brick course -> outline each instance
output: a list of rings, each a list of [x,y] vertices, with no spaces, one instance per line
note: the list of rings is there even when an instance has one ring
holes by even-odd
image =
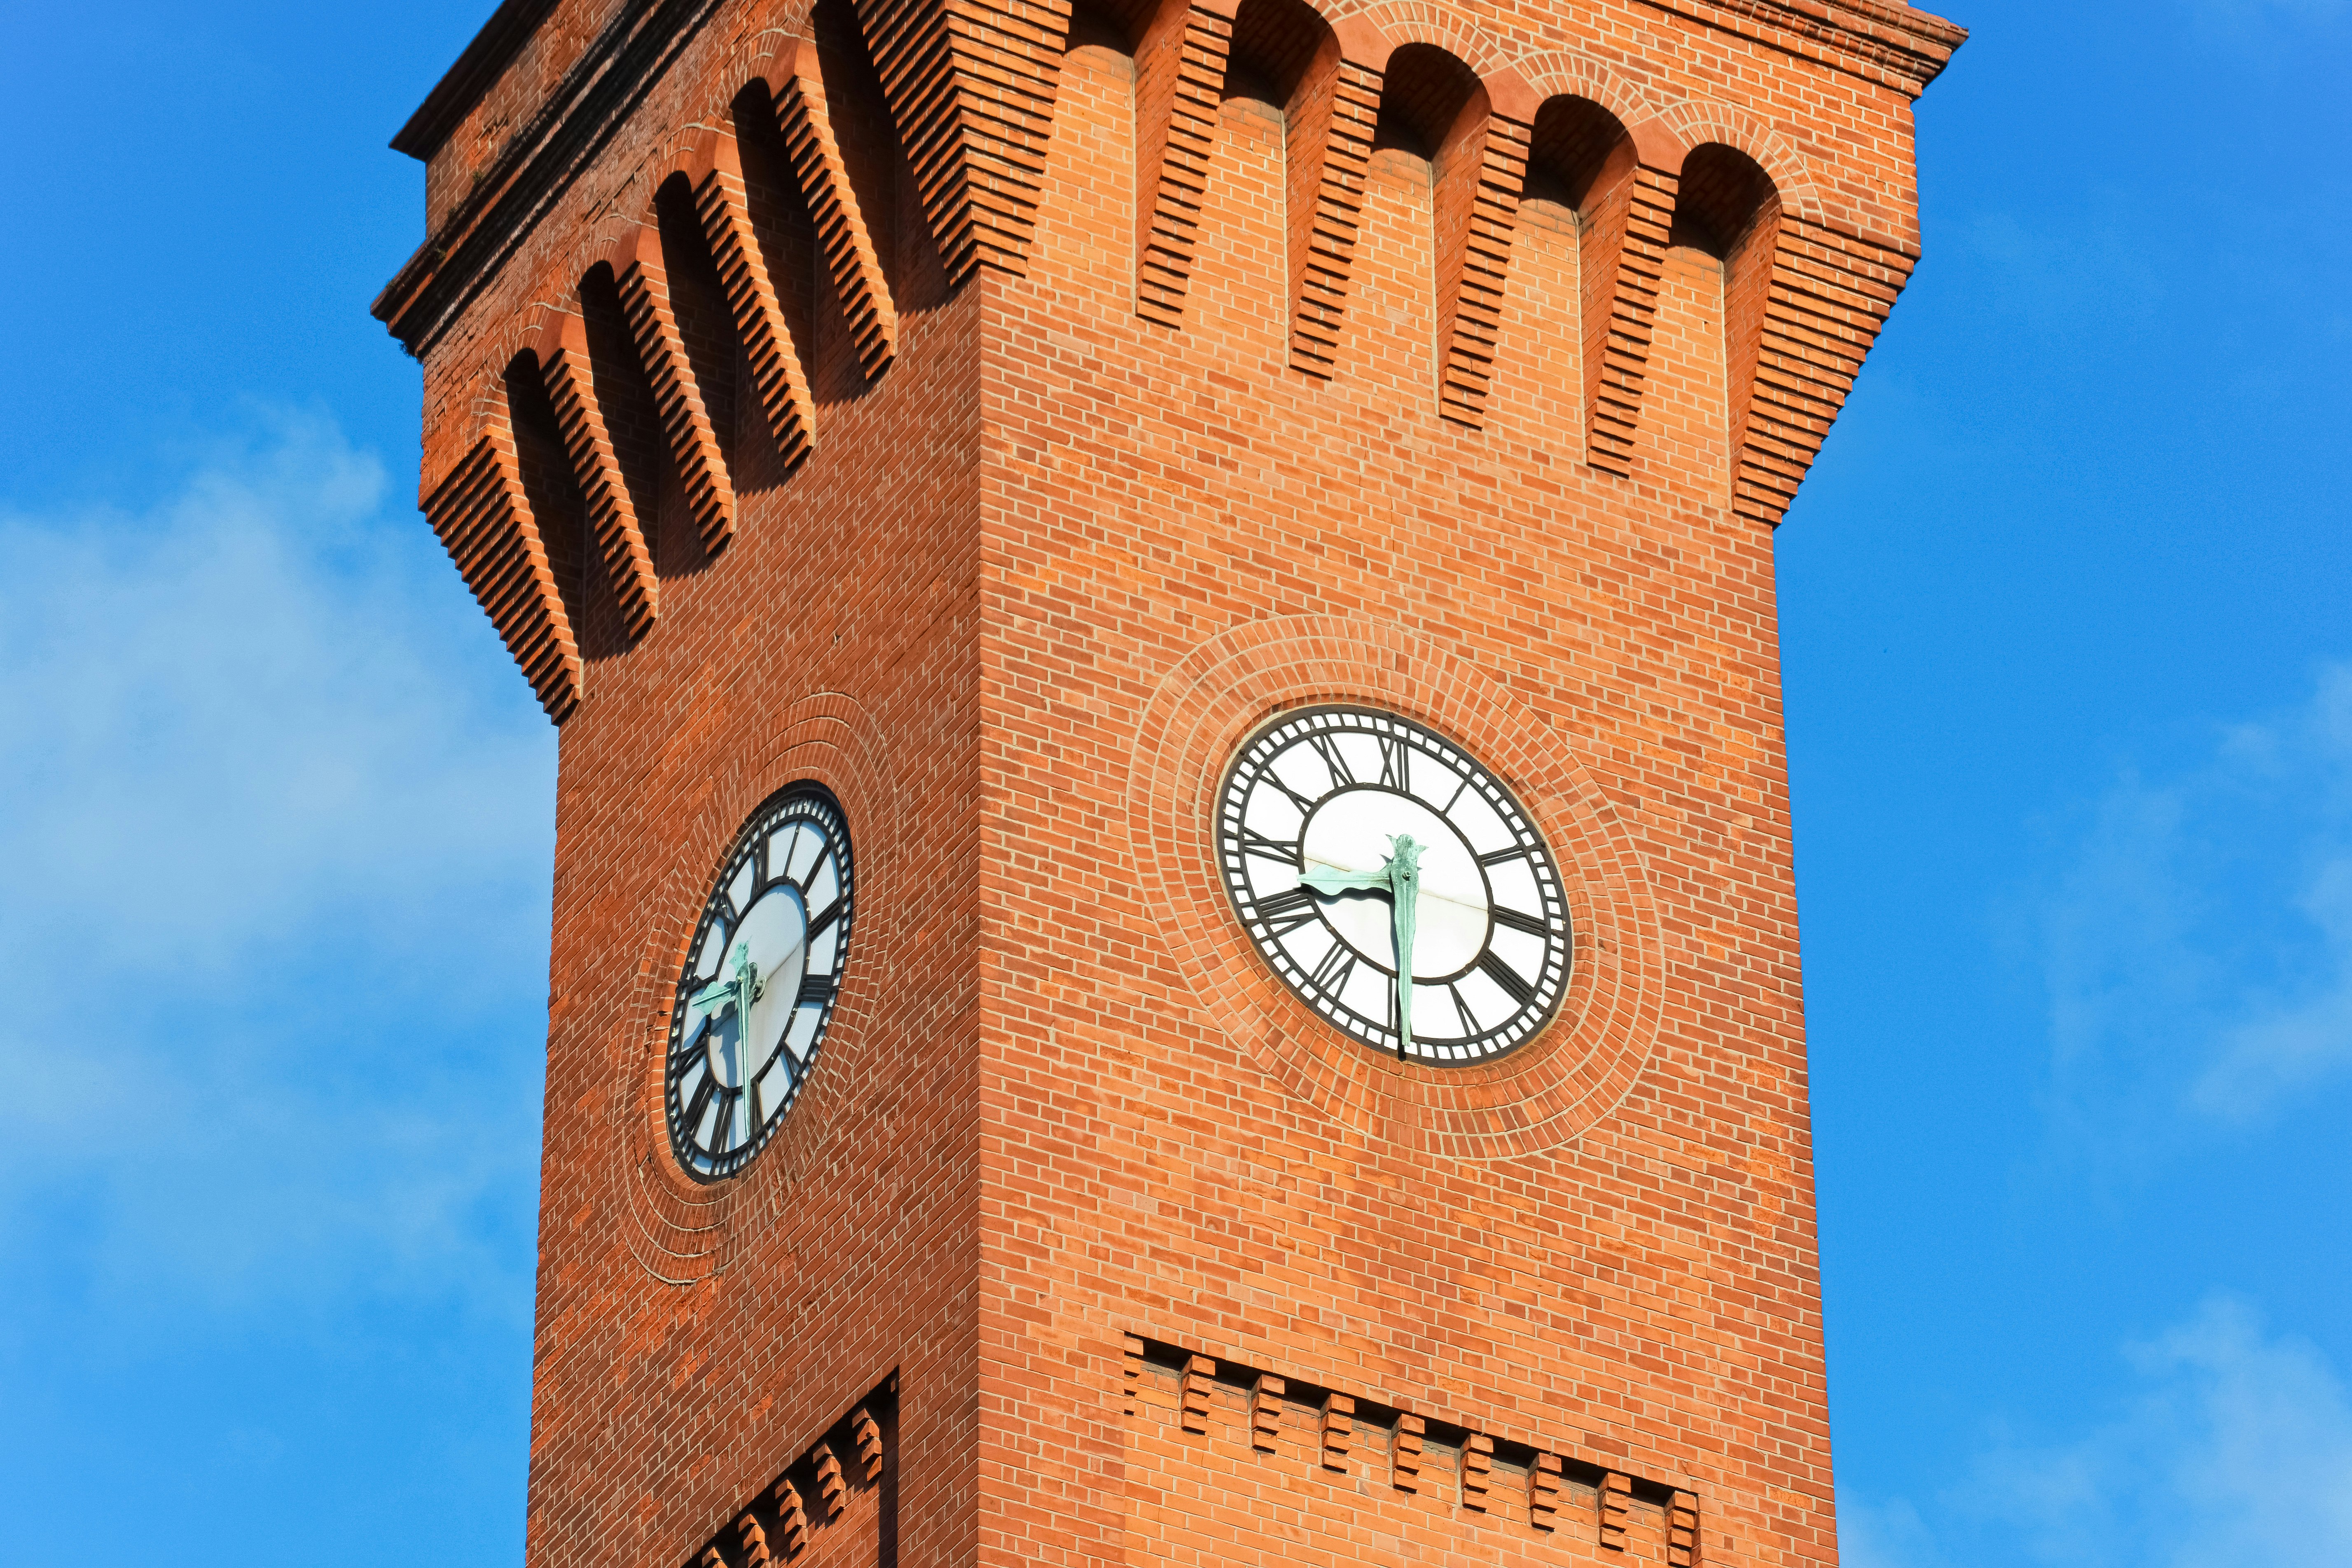
[[[1770,538],[1916,255],[1910,104],[1962,35],[1880,0],[1175,0],[1077,7],[1054,0],[552,0],[476,91],[440,93],[402,141],[428,157],[428,242],[377,303],[425,367],[425,511],[562,729],[528,1558],[538,1568],[796,1563],[1561,1562],[1825,1566],[1836,1559]],[[1339,700],[1392,707],[1469,745],[1528,805],[1559,860],[1576,931],[1570,997],[1547,1032],[1507,1058],[1462,1070],[1400,1065],[1328,1030],[1250,952],[1212,875],[1206,802],[1236,739],[1280,707]],[[660,1117],[667,1001],[716,862],[757,803],[799,777],[833,789],[856,836],[861,900],[845,985],[819,1068],[772,1144],[740,1178],[705,1187],[677,1171]]]

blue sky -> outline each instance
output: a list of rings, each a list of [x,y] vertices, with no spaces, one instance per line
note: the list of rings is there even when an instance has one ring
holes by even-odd
[[[2352,1560],[2352,638],[2346,432],[2352,409],[2352,8],[2339,0],[2157,0],[2134,9],[1987,0],[1958,16],[1977,35],[1921,105],[1928,253],[1780,542],[1837,1450],[1848,1562],[1861,1568]],[[12,997],[0,1047],[0,1565],[63,1562],[128,1516],[161,1519],[181,1563],[511,1563],[520,1540],[553,737],[413,509],[417,376],[364,308],[421,235],[421,173],[382,145],[489,9],[488,5],[13,7],[0,117],[18,241],[0,255],[0,979]]]

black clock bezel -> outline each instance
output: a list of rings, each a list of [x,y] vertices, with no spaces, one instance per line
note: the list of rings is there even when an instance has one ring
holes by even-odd
[[[1403,1059],[1426,1066],[1453,1068],[1491,1065],[1537,1038],[1557,1016],[1568,992],[1573,955],[1573,934],[1559,868],[1534,818],[1513,791],[1466,747],[1421,721],[1370,704],[1325,702],[1271,713],[1236,745],[1220,777],[1213,809],[1217,879],[1253,952],[1310,1010],[1352,1037],[1391,1057],[1399,1055],[1393,965],[1365,954],[1333,926],[1331,934],[1390,980],[1387,1017],[1370,1019],[1326,990],[1286,952],[1247,871],[1249,858],[1277,858],[1252,847],[1241,816],[1247,797],[1234,787],[1246,773],[1254,788],[1276,756],[1310,741],[1311,731],[1343,730],[1373,735],[1392,734],[1476,791],[1508,829],[1517,850],[1530,865],[1543,908],[1539,915],[1512,911],[1542,921],[1545,972],[1532,978],[1513,972],[1529,996],[1495,1025],[1459,1036],[1431,1036],[1423,1028],[1423,993],[1450,986],[1493,954],[1493,922],[1498,904],[1484,862],[1491,922],[1480,955],[1449,976],[1416,978],[1414,1047]],[[1334,775],[1334,786],[1301,809],[1302,818],[1349,790],[1390,787],[1360,780],[1341,784]],[[1409,791],[1401,792],[1453,823],[1446,812]]]
[[[773,792],[750,815],[718,863],[682,960],[670,1000],[663,1073],[663,1108],[672,1154],[681,1173],[699,1184],[714,1184],[740,1174],[771,1142],[820,1062],[850,958],[856,907],[854,852],[846,813],[833,792],[814,780],[800,780]],[[688,1010],[687,999],[699,982],[697,964],[716,920],[725,916],[730,933],[750,908],[779,886],[804,887],[766,866],[770,839],[793,819],[816,821],[827,837],[828,850],[812,864],[806,877],[813,881],[830,855],[840,889],[833,906],[839,913],[822,924],[838,926],[835,961],[804,1063],[794,1066],[791,1049],[780,1047],[775,1058],[784,1063],[791,1084],[780,1102],[763,1110],[761,1125],[745,1143],[723,1154],[712,1154],[695,1141],[680,1100],[681,1086],[701,1041],[699,1031],[691,1044],[680,1039]],[[733,909],[730,889],[748,859],[755,877],[745,911]]]

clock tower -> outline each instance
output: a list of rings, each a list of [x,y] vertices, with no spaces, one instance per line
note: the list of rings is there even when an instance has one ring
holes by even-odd
[[[506,0],[394,142],[426,163],[426,239],[374,305],[424,370],[423,510],[561,732],[528,1541],[531,1568],[1292,1563],[1831,1565],[1836,1554],[1773,568],[1773,535],[1918,253],[1911,105],[1964,35],[1933,16],[1871,0]]]

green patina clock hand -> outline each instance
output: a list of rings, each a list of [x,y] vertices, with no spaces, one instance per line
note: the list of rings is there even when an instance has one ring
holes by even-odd
[[[1418,859],[1422,848],[1409,834],[1391,837],[1391,853],[1380,872],[1358,873],[1325,868],[1304,874],[1300,883],[1327,897],[1350,891],[1381,891],[1390,894],[1392,909],[1392,932],[1397,952],[1397,992],[1400,1058],[1408,1054],[1411,1043],[1412,959],[1417,918]]]
[[[735,947],[732,956],[733,974],[716,979],[688,998],[690,1006],[703,1006],[732,997],[737,1014],[739,1068],[742,1080],[740,1087],[748,1110],[751,1088],[751,1005],[762,992],[757,963],[751,959],[747,942]]]

